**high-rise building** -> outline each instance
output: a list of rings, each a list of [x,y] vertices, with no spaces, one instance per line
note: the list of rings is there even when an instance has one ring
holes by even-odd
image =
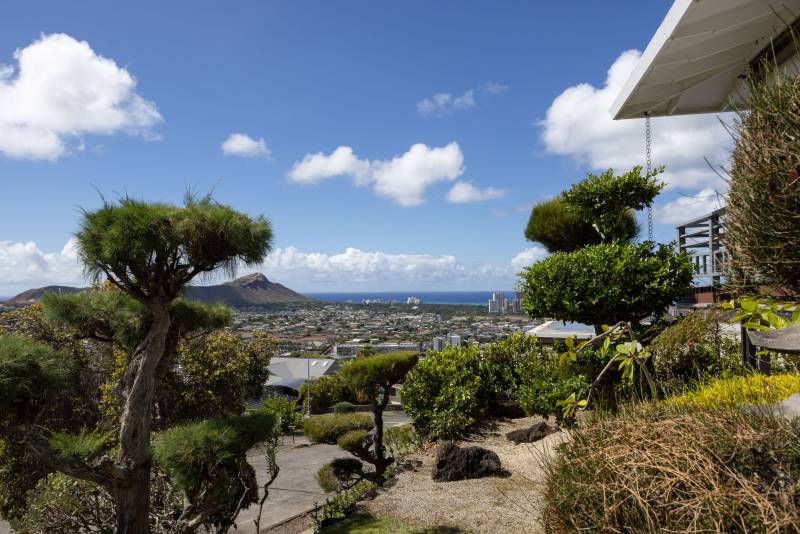
[[[492,297],[489,301],[489,313],[503,314],[508,312],[508,302],[506,298],[505,293],[501,291],[497,291],[492,293]]]
[[[433,338],[433,342],[432,349],[434,351],[439,351],[443,350],[445,344],[445,340],[442,336],[438,336]]]
[[[448,346],[452,346],[457,347],[461,345],[461,339],[459,335],[448,333],[446,337],[446,341]]]

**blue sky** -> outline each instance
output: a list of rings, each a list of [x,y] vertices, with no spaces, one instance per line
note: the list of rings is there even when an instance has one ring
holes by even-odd
[[[267,215],[275,229],[274,255],[258,270],[300,291],[466,289],[512,288],[517,268],[542,256],[536,244],[524,241],[523,230],[532,204],[562,191],[591,169],[638,164],[643,160],[643,124],[610,124],[606,102],[636,63],[635,49],[643,50],[671,2],[563,2],[510,1],[374,2],[36,2],[5,2],[0,26],[0,199],[0,295],[50,283],[81,283],[70,240],[82,209],[99,206],[98,190],[109,197],[119,192],[154,201],[179,202],[186,190],[207,193],[248,213]],[[656,238],[671,241],[676,220],[710,207],[709,195],[725,186],[708,170],[703,157],[722,164],[728,150],[716,116],[655,120],[654,158],[668,166],[670,188],[659,200]]]

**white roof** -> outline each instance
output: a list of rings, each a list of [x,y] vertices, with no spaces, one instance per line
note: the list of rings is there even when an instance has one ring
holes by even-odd
[[[784,32],[788,24],[792,24],[800,13],[800,0],[676,0],[647,47],[633,73],[612,107],[611,114],[615,119],[640,118],[649,112],[651,116],[679,115],[718,112],[727,109],[741,82],[741,77],[748,72],[750,63],[770,44],[770,40]]]

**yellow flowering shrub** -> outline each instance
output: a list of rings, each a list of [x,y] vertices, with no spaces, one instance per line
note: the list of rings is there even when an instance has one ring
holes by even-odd
[[[696,390],[672,398],[667,401],[680,406],[689,406],[705,408],[736,408],[743,404],[767,404],[781,401],[791,395],[800,392],[800,374],[787,374],[767,375],[755,374],[727,379],[716,379]]]

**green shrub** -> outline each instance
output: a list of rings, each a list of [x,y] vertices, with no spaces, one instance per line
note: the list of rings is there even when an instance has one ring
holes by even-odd
[[[680,319],[657,335],[648,347],[652,357],[655,376],[662,388],[668,391],[680,389],[692,381],[701,381],[708,376],[717,376],[723,373],[735,373],[740,371],[740,342],[723,334],[720,325],[721,318],[718,312],[710,310],[694,312]]]
[[[540,375],[547,361],[553,358],[549,350],[541,346],[535,337],[513,334],[503,340],[485,347],[483,353],[475,346],[447,347],[444,351],[431,353],[407,375],[403,385],[402,398],[404,407],[413,418],[416,428],[424,435],[430,437],[451,437],[464,432],[477,422],[493,403],[504,400],[515,400],[519,398],[519,389]]]
[[[780,418],[742,413],[736,410],[702,410],[659,403],[649,403],[642,406],[624,409],[614,417],[606,417],[571,433],[572,441],[545,463],[546,483],[543,512],[545,530],[556,534],[578,532],[615,532],[638,533],[675,532],[790,532],[796,529],[800,494],[795,490],[800,484],[800,419],[790,422]]]
[[[531,381],[541,373],[543,362],[552,359],[551,351],[543,347],[536,337],[515,333],[485,347],[482,356],[478,358],[478,372],[481,379],[481,387],[480,396],[488,402],[492,402],[517,398],[520,386]]]
[[[241,504],[248,505],[258,502],[258,489],[254,470],[246,460],[246,452],[256,445],[267,441],[276,430],[276,420],[273,415],[263,411],[256,411],[243,415],[233,416],[177,426],[162,433],[153,441],[153,456],[156,462],[166,470],[177,488],[183,492],[196,509],[206,511],[205,524],[220,529],[231,526],[234,512]]]
[[[342,381],[337,372],[332,375],[325,375],[313,380],[310,389],[310,399],[311,411],[319,413],[340,402],[358,403],[358,397],[355,391]],[[299,398],[307,399],[307,385],[303,384],[300,388],[299,393]]]
[[[271,414],[276,418],[277,424],[282,434],[288,434],[300,427],[302,420],[302,415],[297,410],[297,401],[280,396],[273,396],[266,399],[261,403],[260,410],[264,411]]]
[[[65,474],[56,472],[40,479],[35,488],[28,493],[28,505],[23,515],[17,519],[10,521],[15,534],[44,534],[109,533],[114,532],[114,519],[115,509],[112,497],[107,490],[98,484],[73,478]],[[179,492],[172,487],[167,476],[160,470],[154,469],[152,474],[150,504],[151,534],[166,534],[174,532],[177,526],[175,521],[183,509],[183,500]]]
[[[550,253],[561,252],[571,252],[587,245],[600,243],[600,236],[592,225],[570,211],[562,196],[555,198],[538,203],[532,209],[525,232],[525,236],[528,240],[541,243]],[[633,229],[636,225],[635,219],[633,219]]]
[[[589,382],[584,375],[571,376],[567,378],[561,378],[556,375],[548,375],[534,380],[529,384],[523,387],[520,393],[520,404],[527,415],[537,415],[546,418],[553,414],[558,420],[562,420],[562,409],[558,403],[573,395],[577,397],[583,397],[587,390]]]
[[[348,432],[355,430],[371,430],[373,427],[373,420],[371,416],[367,414],[354,413],[346,414],[322,415],[309,418],[304,421],[303,428],[305,434],[311,440],[316,443],[336,444],[339,437]]]
[[[336,414],[353,413],[357,411],[357,406],[349,402],[344,401],[337,403],[333,407],[333,412]]]
[[[69,353],[56,350],[44,343],[28,339],[18,335],[0,335],[0,410],[4,415],[10,415],[22,418],[32,415],[32,411],[50,396],[56,393],[68,383],[75,368],[75,364]]]
[[[420,436],[415,430],[413,425],[409,424],[403,424],[394,426],[386,430],[385,435],[386,446],[394,458],[399,458],[412,452],[418,448],[422,441]]]
[[[404,407],[414,420],[415,426],[424,434],[431,437],[450,437],[458,434],[473,426],[485,409],[480,397],[481,379],[479,372],[479,350],[471,345],[466,347],[446,347],[443,351],[430,353],[409,372],[405,379],[401,397]]]
[[[661,245],[654,247],[652,243],[630,244],[614,243],[590,246],[571,253],[557,253],[527,268],[522,273],[521,290],[525,293],[524,308],[531,317],[548,317],[594,325],[612,325],[620,321],[636,322],[652,314],[660,314],[677,297],[690,291],[693,272],[692,265],[684,253],[676,254],[673,245]]]
[[[364,474],[362,462],[355,458],[338,458],[327,464],[321,467],[316,474],[316,478],[321,488],[326,492],[339,492],[347,489],[355,484],[362,479]]]

